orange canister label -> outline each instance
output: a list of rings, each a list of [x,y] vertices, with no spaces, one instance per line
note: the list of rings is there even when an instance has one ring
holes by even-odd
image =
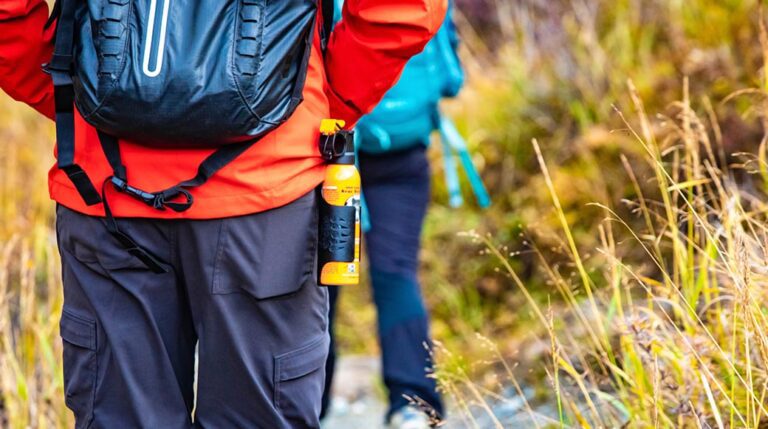
[[[359,283],[360,273],[360,250],[361,240],[360,217],[360,177],[355,165],[328,165],[326,174],[326,178],[321,191],[322,197],[327,204],[335,206],[355,207],[354,244],[354,261],[321,261],[320,283],[324,285],[355,285]]]

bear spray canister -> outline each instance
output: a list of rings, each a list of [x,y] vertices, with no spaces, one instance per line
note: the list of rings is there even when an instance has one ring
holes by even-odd
[[[344,125],[343,121],[328,121],[321,126],[321,151],[328,162],[325,178],[321,191],[319,224],[318,283],[324,286],[358,285],[360,277],[360,248],[361,242],[360,211],[361,179],[355,164],[354,139],[352,131],[340,130]]]

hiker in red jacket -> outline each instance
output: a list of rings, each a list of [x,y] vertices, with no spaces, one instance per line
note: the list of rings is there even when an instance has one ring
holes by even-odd
[[[58,0],[51,17],[45,0],[5,0],[0,3],[0,89],[57,122],[57,162],[49,174],[50,195],[57,204],[57,234],[63,267],[64,305],[61,322],[66,402],[75,415],[77,428],[184,428],[197,427],[317,428],[327,351],[327,290],[316,286],[317,203],[315,189],[323,179],[325,166],[317,147],[320,120],[329,117],[345,120],[349,126],[372,108],[397,78],[407,60],[420,51],[439,26],[447,8],[444,0],[347,0],[341,22],[329,34],[321,7],[315,0],[240,0],[235,2],[159,0]],[[196,396],[193,388],[196,346],[199,362]]]

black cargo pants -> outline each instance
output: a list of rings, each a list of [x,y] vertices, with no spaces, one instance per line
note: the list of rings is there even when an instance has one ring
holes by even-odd
[[[57,210],[58,242],[63,264],[64,306],[60,327],[64,346],[64,370],[66,403],[76,416],[76,428],[266,428],[317,428],[324,377],[324,364],[328,350],[327,315],[327,291],[315,285],[317,225],[316,194],[312,192],[289,205],[258,214],[215,220],[120,219],[120,226],[138,242],[168,263],[168,274],[154,274],[124,250],[106,230],[103,219],[83,215],[60,206]],[[199,345],[199,369],[195,395],[195,345]]]

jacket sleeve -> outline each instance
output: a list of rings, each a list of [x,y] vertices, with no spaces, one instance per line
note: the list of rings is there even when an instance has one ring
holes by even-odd
[[[440,27],[446,15],[447,0],[346,0],[342,12],[342,18],[332,32],[326,53],[325,65],[328,85],[326,90],[329,100],[331,117],[345,120],[349,125],[353,124],[364,114],[373,109],[389,88],[395,84],[409,58],[420,52]]]
[[[44,0],[0,0],[0,88],[13,98],[29,105],[50,118],[54,117],[53,85],[50,77],[42,71],[41,65],[49,60],[52,53],[54,32],[53,28],[44,29],[48,16],[48,6]]]

